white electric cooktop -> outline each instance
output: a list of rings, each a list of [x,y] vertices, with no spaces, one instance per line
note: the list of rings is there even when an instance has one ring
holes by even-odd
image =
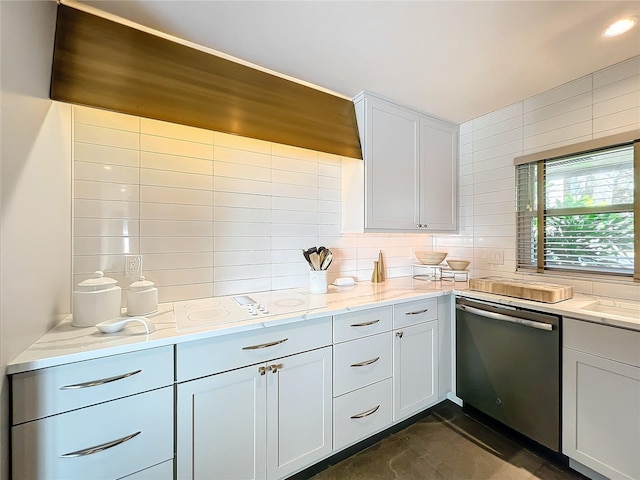
[[[177,330],[187,330],[252,320],[278,315],[299,313],[302,315],[309,311],[327,306],[322,298],[309,295],[308,289],[291,289],[285,290],[263,292],[186,301],[173,303]]]

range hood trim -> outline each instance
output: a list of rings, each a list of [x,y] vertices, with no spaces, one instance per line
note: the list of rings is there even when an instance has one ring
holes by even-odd
[[[319,151],[342,156],[361,159],[362,155],[354,106],[352,101],[216,55],[59,3],[58,8],[50,97],[54,100],[108,110]]]

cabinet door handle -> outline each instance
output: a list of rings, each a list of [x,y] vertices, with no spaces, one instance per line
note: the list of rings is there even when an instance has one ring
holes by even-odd
[[[272,373],[277,373],[279,369],[281,369],[283,365],[281,364],[273,364],[268,367],[270,368]]]
[[[278,345],[283,343],[287,341],[288,337],[283,339],[279,340],[251,346],[242,347],[242,350],[252,350],[266,348]]]
[[[353,324],[349,325],[352,327],[360,327],[369,326],[377,323],[381,320],[379,319],[361,323]]]
[[[405,315],[416,315],[420,314],[425,313],[430,309],[426,308],[425,309],[417,311],[409,312],[405,312]]]
[[[258,369],[260,375],[263,376],[266,374],[266,367],[264,366],[260,366]]]
[[[87,388],[98,386],[113,382],[127,378],[142,372],[141,369],[135,371],[124,374],[106,378],[92,381],[69,385],[66,385],[59,388],[61,390],[71,390]]]
[[[101,452],[116,446],[124,443],[132,439],[143,432],[139,431],[137,432],[119,439],[115,440],[91,447],[60,455],[60,458],[72,458],[86,456]]]
[[[356,363],[349,365],[352,367],[361,367],[365,366],[370,365],[376,362],[381,358],[378,356],[376,358],[361,362]]]
[[[358,419],[366,417],[376,412],[380,407],[380,405],[377,406],[367,411],[357,414],[351,416],[350,418],[353,419]]]
[[[398,338],[402,338],[403,336],[403,331],[400,331],[396,333],[396,335]]]

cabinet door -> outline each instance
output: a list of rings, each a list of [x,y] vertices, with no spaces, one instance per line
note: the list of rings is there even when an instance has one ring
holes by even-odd
[[[177,478],[184,479],[235,480],[264,479],[266,470],[266,439],[265,435],[266,425],[265,409],[266,395],[266,381],[256,365],[179,384],[177,388]]]
[[[394,367],[393,378],[394,400],[394,422],[416,413],[435,403],[438,397],[437,387],[438,383],[437,350],[437,320],[407,327],[394,331]]]
[[[426,225],[426,231],[455,231],[457,227],[457,194],[458,130],[456,126],[425,117],[420,117],[420,147],[419,164],[420,188],[419,215],[421,224]]]
[[[320,349],[279,359],[267,365],[267,477],[271,479],[284,478],[290,474],[314,463],[330,454],[332,450],[332,347]]]
[[[367,229],[404,230],[416,230],[418,221],[418,134],[419,116],[410,110],[373,98],[366,98],[366,125],[364,154],[365,158],[365,181],[366,189],[365,216]]]
[[[563,454],[610,478],[631,480],[640,478],[640,385],[640,368],[570,349],[563,348]]]

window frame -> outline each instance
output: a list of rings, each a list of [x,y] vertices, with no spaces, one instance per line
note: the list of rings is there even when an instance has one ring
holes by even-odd
[[[640,281],[640,129],[611,136],[523,156],[514,158],[516,169],[515,181],[516,185],[516,270],[526,272],[565,274],[592,275],[615,275],[621,278],[631,278],[636,282]],[[564,157],[583,154],[633,144],[633,200],[632,209],[634,220],[634,262],[632,274],[618,274],[567,268],[546,266],[544,253],[546,240],[545,218],[548,214],[545,203],[545,191],[546,187],[545,176],[545,168],[547,161],[552,161]],[[527,216],[519,207],[520,200],[518,166],[529,164],[536,169],[537,189],[535,193],[536,197],[536,211],[531,213],[531,217],[536,217],[538,226],[535,264],[528,267],[523,265],[520,261],[523,245],[533,245],[528,241],[522,238],[520,223]],[[566,214],[576,214],[584,213],[573,209]],[[610,211],[617,211],[620,207],[612,207]],[[557,214],[563,214],[561,209]]]

